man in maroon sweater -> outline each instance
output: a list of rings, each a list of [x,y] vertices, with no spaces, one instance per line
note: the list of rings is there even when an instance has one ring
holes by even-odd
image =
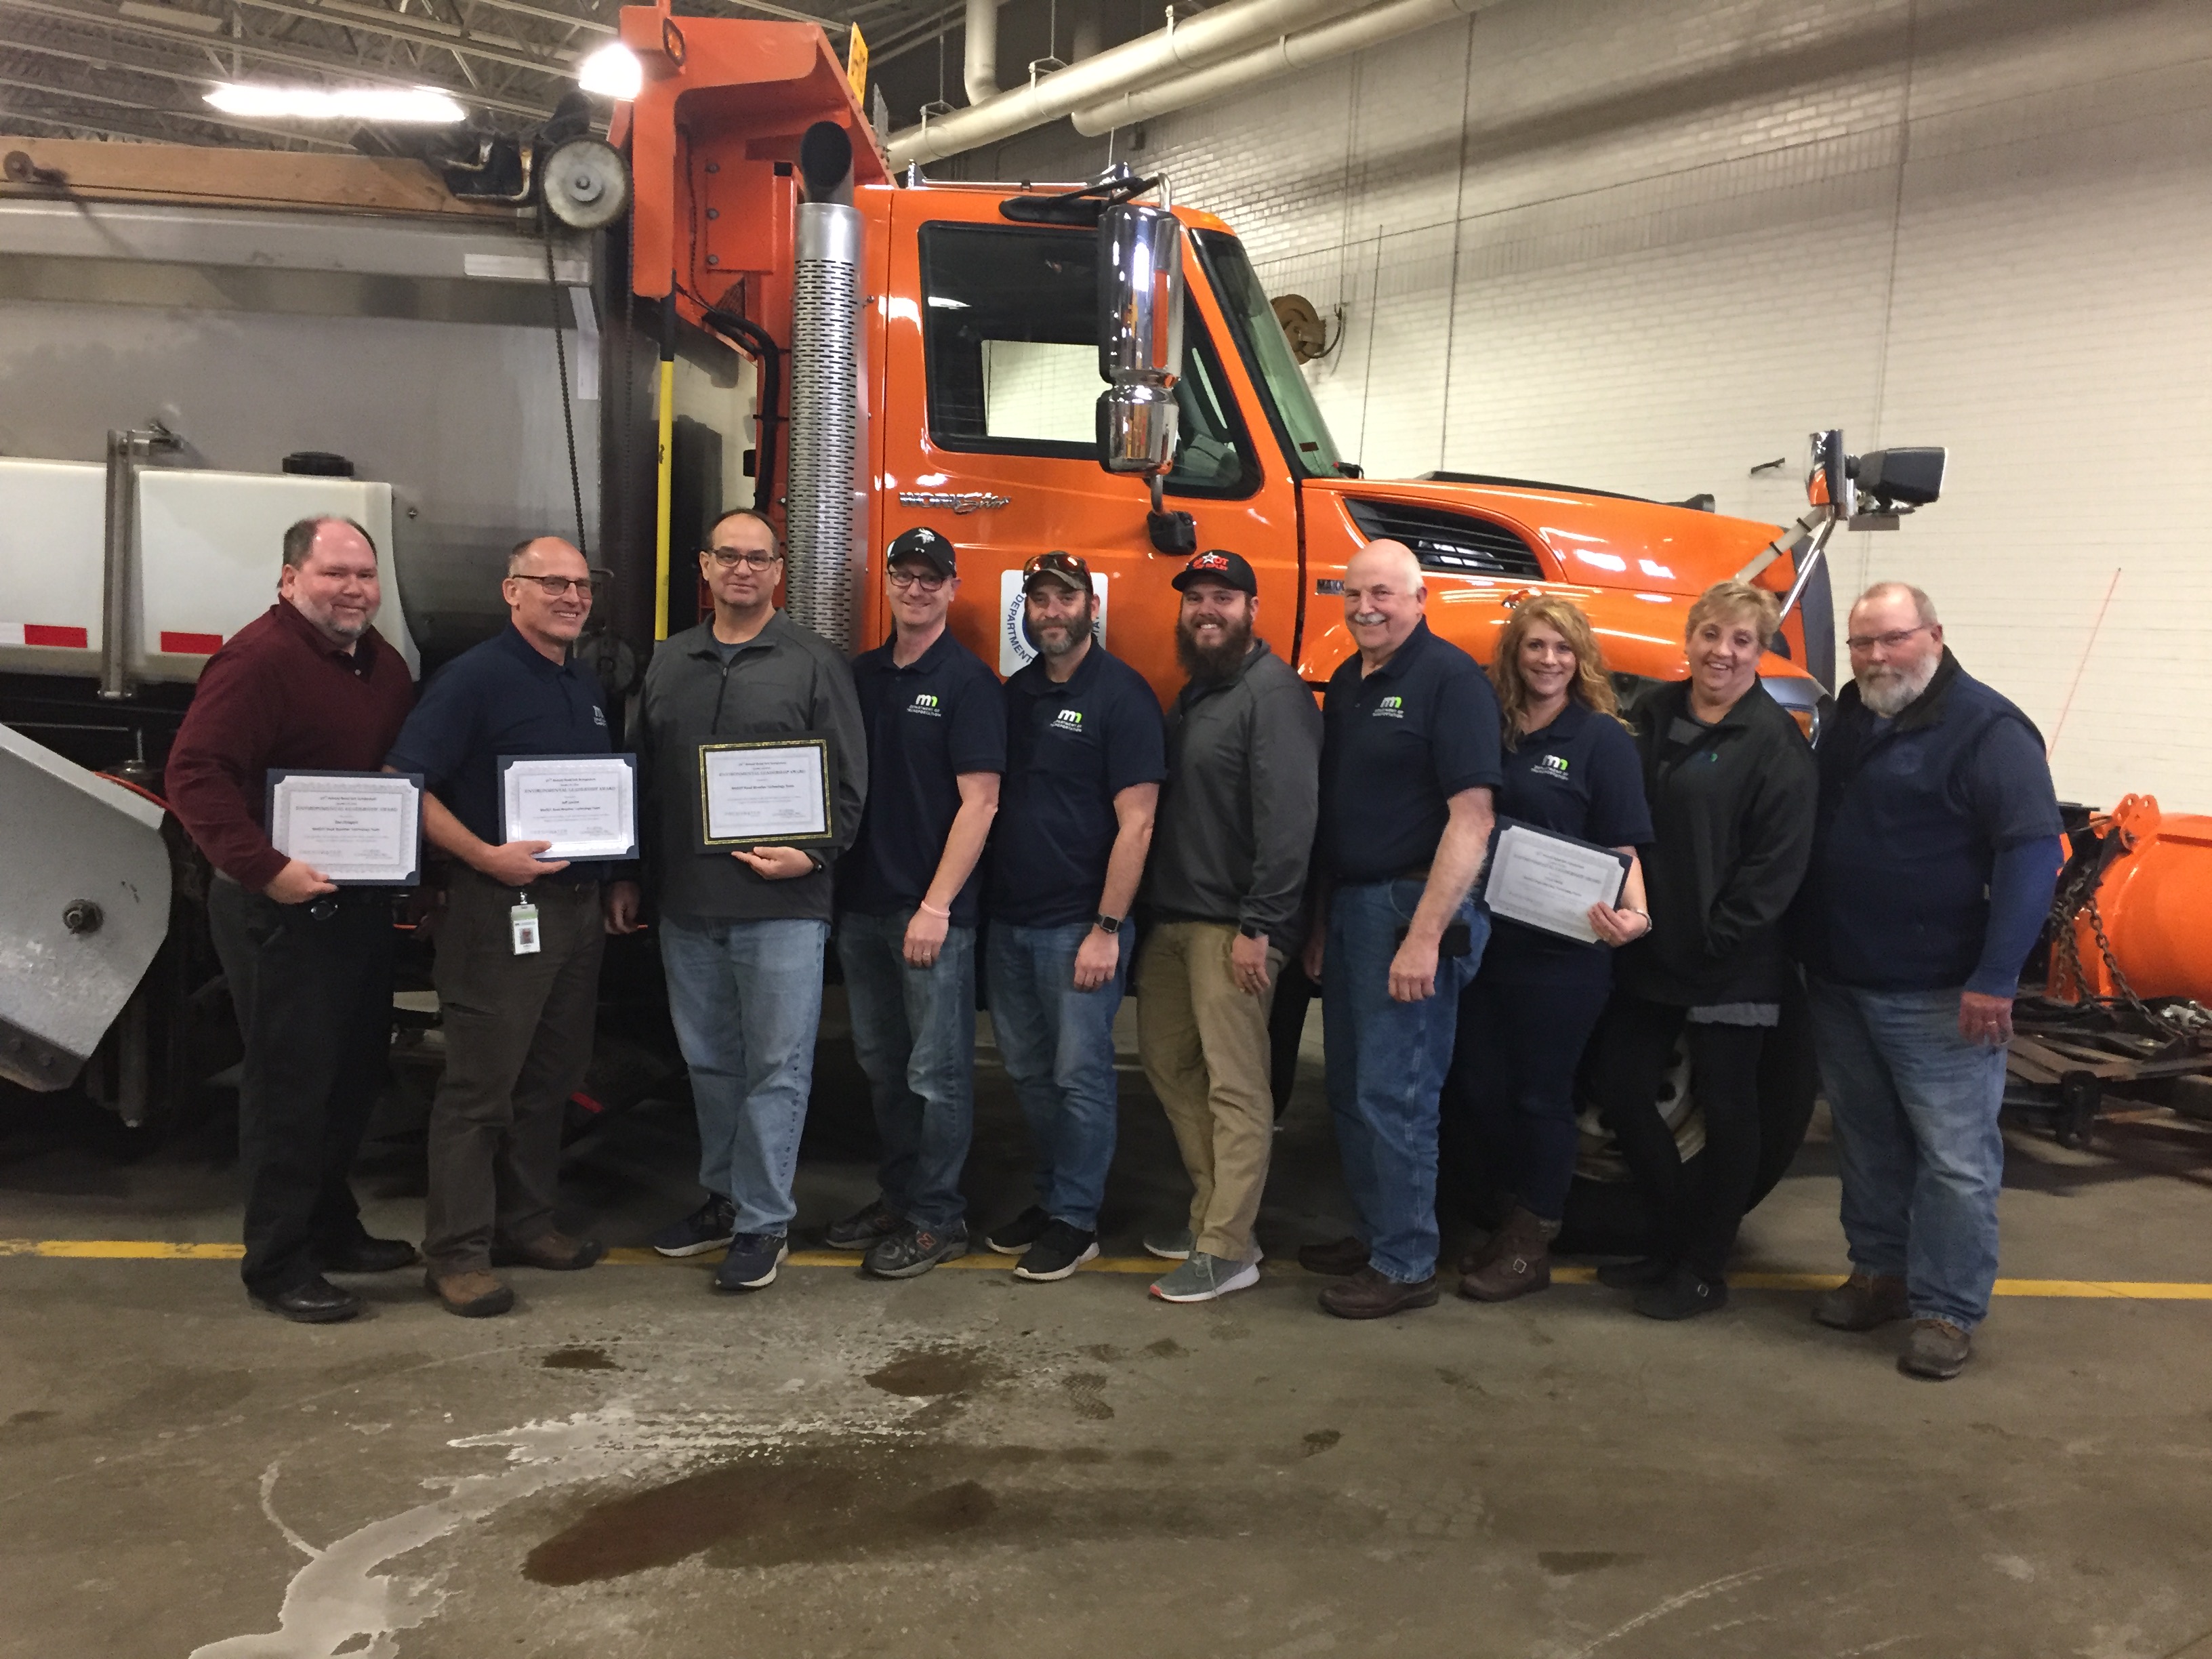
[[[388,888],[338,888],[311,866],[275,850],[265,830],[266,775],[270,768],[377,772],[412,705],[414,690],[400,653],[370,629],[381,599],[376,550],[365,531],[345,519],[316,518],[295,523],[284,535],[277,603],[227,642],[207,663],[168,759],[166,776],[170,807],[218,872],[209,901],[211,931],[234,999],[246,1048],[240,1092],[240,1164],[246,1187],[243,1279],[255,1304],[301,1322],[330,1322],[357,1315],[361,1298],[328,1282],[325,1272],[388,1272],[418,1260],[411,1244],[368,1237],[349,1182],[349,1170],[386,1068],[394,945]]]

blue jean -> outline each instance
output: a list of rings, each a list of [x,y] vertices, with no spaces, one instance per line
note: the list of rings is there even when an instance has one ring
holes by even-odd
[[[1489,933],[1489,918],[1465,902],[1455,917],[1471,925],[1471,950],[1462,957],[1438,957],[1436,994],[1419,1003],[1401,1003],[1389,997],[1389,968],[1425,889],[1420,880],[1341,885],[1331,899],[1323,966],[1323,1005],[1327,1086],[1346,1184],[1367,1232],[1370,1266],[1403,1284],[1425,1281],[1435,1271],[1439,1237],[1435,1216],[1439,1096],[1453,1054],[1460,994],[1476,974]]]
[[[731,1199],[739,1233],[782,1235],[795,1214],[793,1186],[811,1080],[829,923],[798,919],[737,921],[664,915],[660,942],[673,1024],[690,1072],[701,1143],[700,1183],[711,1193]]]
[[[884,917],[848,913],[839,921],[836,942],[846,985],[854,1045],[862,1070],[870,1080],[874,1114],[883,1149],[878,1182],[888,1207],[919,1228],[944,1233],[960,1227],[966,1212],[960,1182],[972,1133],[975,1031],[975,928],[949,926],[942,949],[932,966],[916,969],[904,960],[902,939],[914,913],[909,908]]]
[[[1039,1203],[1048,1215],[1085,1231],[1095,1231],[1107,1175],[1115,1149],[1118,1103],[1112,1026],[1126,990],[1133,941],[1127,926],[1119,933],[1120,951],[1114,975],[1092,992],[1078,992],[1073,986],[1075,954],[1091,927],[1087,922],[1036,928],[994,921],[985,953],[992,1024],[1000,1053],[1026,1119],[1038,1158],[1036,1182]]]
[[[1814,979],[1809,987],[1819,1065],[1831,1111],[1842,1178],[1841,1218],[1853,1267],[1860,1272],[1905,1279],[1911,1314],[1971,1330],[1985,1317],[1998,1267],[1997,1202],[2004,1163],[1999,1115],[2005,1078],[2004,1049],[1963,1041],[1957,1030],[1960,990],[1869,991]]]

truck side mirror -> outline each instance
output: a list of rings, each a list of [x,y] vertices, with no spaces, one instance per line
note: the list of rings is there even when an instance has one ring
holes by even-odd
[[[1167,209],[1124,204],[1101,213],[1098,231],[1098,331],[1100,374],[1109,385],[1097,402],[1097,437],[1101,465],[1109,472],[1148,475],[1158,483],[1173,463],[1178,411],[1174,389],[1182,371],[1183,288],[1181,225]]]
[[[1808,501],[1814,506],[1829,505],[1838,520],[1849,520],[1854,509],[1853,488],[1850,462],[1841,428],[1814,432],[1809,438],[1809,469],[1807,483]]]
[[[1881,511],[1913,508],[1934,503],[1939,498],[1944,478],[1947,452],[1942,447],[1899,447],[1857,457],[1855,475],[1857,492]]]

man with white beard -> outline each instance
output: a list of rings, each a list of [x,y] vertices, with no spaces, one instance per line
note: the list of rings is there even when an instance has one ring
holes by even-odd
[[[1820,790],[1813,864],[1798,908],[1822,1076],[1833,1120],[1852,1274],[1814,1306],[1814,1318],[1835,1328],[1863,1332],[1909,1316],[1916,1322],[1898,1364],[1908,1375],[1944,1381],[1964,1369],[1997,1273],[1997,1215],[2004,1149],[1997,1124],[2018,975],[2047,911],[2063,855],[2060,818],[2039,734],[2017,707],[1960,667],[1926,593],[1899,582],[1873,586],[1851,609],[1847,641],[1854,674],[1818,750]]]

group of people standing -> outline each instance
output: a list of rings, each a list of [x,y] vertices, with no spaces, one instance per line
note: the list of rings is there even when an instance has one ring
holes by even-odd
[[[1759,680],[1779,607],[1765,589],[1722,582],[1689,611],[1688,674],[1621,714],[1589,622],[1563,598],[1530,598],[1512,611],[1489,669],[1429,629],[1419,561],[1396,542],[1368,544],[1345,573],[1346,659],[1321,702],[1259,635],[1258,582],[1236,552],[1199,552],[1174,579],[1183,686],[1169,708],[1097,637],[1094,577],[1079,557],[1043,553],[1021,573],[1030,662],[1004,684],[948,631],[958,552],[932,529],[901,534],[884,560],[891,637],[850,662],[774,605],[783,555],[769,521],[740,510],[716,522],[699,561],[713,614],[655,651],[635,713],[641,867],[549,864],[544,842],[500,840],[495,772],[502,757],[606,752],[611,734],[599,684],[568,653],[592,602],[582,556],[553,537],[519,545],[503,585],[513,626],[434,675],[411,713],[404,666],[374,634],[375,551],[357,526],[310,520],[288,534],[278,604],[212,659],[169,761],[171,803],[220,872],[211,912],[249,1050],[241,1089],[249,1291],[289,1318],[344,1319],[362,1304],[324,1274],[410,1265],[413,1247],[367,1237],[347,1186],[392,961],[369,902],[272,849],[258,811],[267,768],[384,766],[422,775],[424,834],[455,864],[436,942],[448,1064],[431,1115],[426,1284],[451,1311],[475,1317],[513,1305],[495,1267],[588,1267],[603,1250],[552,1225],[561,1114],[584,1073],[604,936],[636,931],[647,891],[699,1122],[702,1203],[650,1241],[671,1257],[720,1252],[718,1289],[760,1290],[786,1260],[828,951],[836,951],[883,1146],[878,1198],[824,1231],[878,1277],[911,1278],[984,1244],[1027,1281],[1061,1280],[1093,1257],[1118,1117],[1112,1024],[1133,979],[1142,1066],[1170,1121],[1194,1192],[1185,1224],[1146,1235],[1164,1301],[1205,1302],[1257,1281],[1256,1218],[1273,1146],[1269,999],[1292,960],[1322,986],[1328,1095],[1358,1234],[1298,1252],[1333,1315],[1373,1319],[1437,1301],[1439,1098],[1458,1101],[1511,1204],[1488,1240],[1457,1263],[1461,1293],[1489,1303],[1543,1290],[1575,1171],[1579,1096],[1595,1098],[1651,1212],[1651,1254],[1602,1271],[1652,1317],[1684,1318],[1725,1304],[1725,1261],[1760,1164],[1760,1057],[1805,967],[1842,1163],[1853,1273],[1814,1316],[1853,1330],[1912,1316],[1906,1370],[1955,1375],[1994,1282],[1998,1106],[2011,992],[2058,869],[2057,811],[2032,726],[1952,659],[1924,593],[1887,583],[1851,611],[1852,685],[1818,755]],[[826,740],[833,809],[824,843],[700,850],[699,746],[796,736]],[[1588,912],[1589,943],[1489,913],[1480,882],[1501,820],[1616,851],[1626,867],[1619,895]],[[1036,1157],[1036,1202],[984,1231],[970,1231],[961,1182],[971,1139],[979,957],[994,1039],[1019,1100]],[[1706,1139],[1691,1176],[1657,1104],[1661,1077],[1685,1050]],[[544,942],[525,954],[511,920],[529,900]]]

